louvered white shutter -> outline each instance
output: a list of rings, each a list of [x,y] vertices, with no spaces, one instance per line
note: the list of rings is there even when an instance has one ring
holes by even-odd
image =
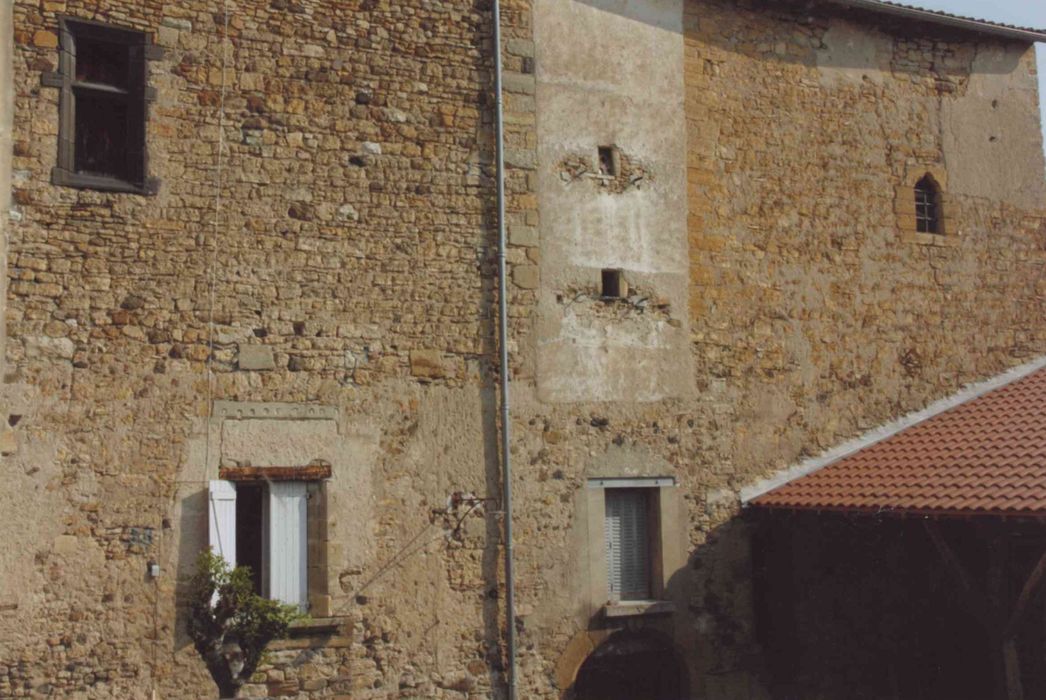
[[[307,605],[307,488],[306,482],[271,482],[269,486],[267,517],[268,581],[268,597],[290,604],[297,605],[304,610]]]
[[[208,507],[209,519],[209,543],[212,551],[222,557],[231,569],[236,566],[236,490],[233,482],[216,480],[209,483],[209,491]]]
[[[644,600],[650,598],[649,542],[647,504],[647,494],[641,490],[621,489],[606,489],[605,494],[605,535],[607,555],[607,579],[611,600]]]

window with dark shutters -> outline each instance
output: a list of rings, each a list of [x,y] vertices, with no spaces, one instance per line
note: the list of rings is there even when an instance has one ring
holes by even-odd
[[[151,193],[154,188],[148,181],[146,170],[146,55],[148,47],[146,33],[82,20],[63,18],[60,24],[60,48],[59,71],[51,77],[45,76],[45,84],[60,88],[59,142],[57,163],[52,179],[55,184],[90,189],[145,193]]]

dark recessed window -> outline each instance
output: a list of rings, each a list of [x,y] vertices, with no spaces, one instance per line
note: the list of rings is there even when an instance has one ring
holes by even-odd
[[[627,297],[627,283],[624,278],[622,270],[616,269],[603,269],[601,272],[601,296],[605,299],[620,299]]]
[[[941,234],[940,217],[940,190],[936,183],[930,175],[926,175],[915,185],[916,228],[919,233]]]
[[[612,146],[600,146],[597,153],[598,157],[599,171],[600,175],[616,177],[618,169],[618,159],[616,149]]]
[[[144,191],[146,187],[145,140],[146,103],[146,35],[142,32],[66,18],[60,22],[61,46],[59,76],[61,89],[58,161],[53,180],[57,184],[87,188],[122,191]]]

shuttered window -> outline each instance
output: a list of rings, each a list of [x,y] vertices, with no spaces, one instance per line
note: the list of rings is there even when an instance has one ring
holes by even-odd
[[[235,566],[237,560],[236,551],[236,490],[232,481],[210,481],[208,510],[209,536],[209,543],[213,552],[222,557],[230,567]]]
[[[237,499],[236,483],[228,481],[211,481],[210,485],[209,506],[209,542],[213,551],[221,556],[230,566],[243,565],[257,567],[257,560],[237,556],[237,520],[243,523],[260,522],[262,594],[267,597],[306,609],[308,600],[307,575],[307,483],[302,481],[273,482],[266,484],[267,491],[261,500],[262,509],[261,518],[242,513],[238,516],[237,509],[255,507],[256,499]]]
[[[268,578],[268,597],[306,609],[307,604],[307,566],[306,562],[307,540],[307,494],[305,482],[293,481],[289,482],[273,482],[269,484],[268,519]]]
[[[605,532],[608,588],[611,600],[646,600],[651,598],[650,578],[649,501],[647,490],[614,488],[605,490]]]

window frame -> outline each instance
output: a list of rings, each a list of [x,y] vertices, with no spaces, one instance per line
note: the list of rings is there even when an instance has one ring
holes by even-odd
[[[952,247],[960,245],[961,233],[955,205],[948,193],[948,171],[940,164],[916,163],[907,167],[905,173],[895,185],[894,210],[896,218],[896,225],[902,241],[923,246]],[[917,204],[916,188],[926,179],[934,189],[934,199],[937,228],[933,233],[919,229],[926,227],[919,222],[920,208]]]
[[[656,487],[604,488],[604,531],[606,551],[608,600],[612,604],[633,603],[655,600],[656,571],[655,560],[657,554],[660,528],[657,516]],[[613,575],[613,550],[611,542],[610,527],[612,518],[611,502],[614,498],[632,497],[636,499],[636,505],[641,504],[640,534],[645,541],[641,552],[636,553],[642,559],[643,577],[643,594],[638,596],[628,595],[637,590],[624,591],[627,576],[623,570],[620,573],[620,580],[615,582]],[[631,552],[617,557],[622,570],[625,561],[632,558]],[[618,537],[618,548],[624,550],[626,538]]]
[[[159,182],[148,175],[147,135],[148,107],[156,95],[148,86],[148,60],[159,57],[148,34],[140,30],[69,16],[61,16],[59,20],[59,63],[57,72],[45,75],[42,82],[45,86],[59,88],[59,128],[56,166],[52,170],[51,180],[54,185],[85,189],[146,195],[157,194]],[[113,93],[108,86],[76,81],[76,43],[84,38],[125,45],[128,51],[128,85],[125,92],[129,125],[135,127],[128,137],[125,146],[129,178],[78,171],[76,167],[76,150],[77,128],[76,117],[77,91],[91,91],[98,94]]]
[[[589,569],[589,600],[594,609],[599,609],[608,618],[664,614],[674,612],[674,604],[666,598],[668,578],[685,565],[685,533],[678,528],[680,503],[676,492],[678,487],[675,477],[665,476],[641,477],[609,476],[589,477],[586,481],[588,530],[590,537],[587,541]],[[639,490],[646,496],[649,598],[641,600],[627,599],[616,600],[611,593],[606,535],[607,527],[607,492],[616,489]]]
[[[264,597],[298,606],[304,611],[312,611],[315,606],[316,597],[325,593],[323,581],[326,562],[322,552],[315,551],[317,542],[316,522],[326,518],[324,480],[282,478],[268,480],[254,476],[246,477],[236,474],[239,478],[221,478],[209,482],[208,495],[208,543],[212,550],[224,559],[230,568],[249,563],[240,561],[237,543],[239,537],[240,503],[238,492],[241,486],[261,489],[262,513],[258,514],[261,524],[260,571],[251,571]],[[282,494],[282,497],[303,498],[305,509],[296,523],[278,527],[274,526],[271,511],[275,496],[273,490],[274,485],[287,486],[300,484],[301,494]],[[286,573],[286,566],[273,564],[281,551],[288,557],[287,561],[297,560],[298,600],[289,600],[279,594],[286,587],[282,584],[276,585],[277,591],[273,591],[274,583],[280,572]],[[273,534],[280,532],[286,537],[288,532],[297,539],[296,546],[274,546],[272,540]],[[329,616],[326,605],[320,616]]]
[[[915,207],[916,233],[943,235],[942,218],[941,191],[939,186],[929,173],[918,180],[913,188]]]

